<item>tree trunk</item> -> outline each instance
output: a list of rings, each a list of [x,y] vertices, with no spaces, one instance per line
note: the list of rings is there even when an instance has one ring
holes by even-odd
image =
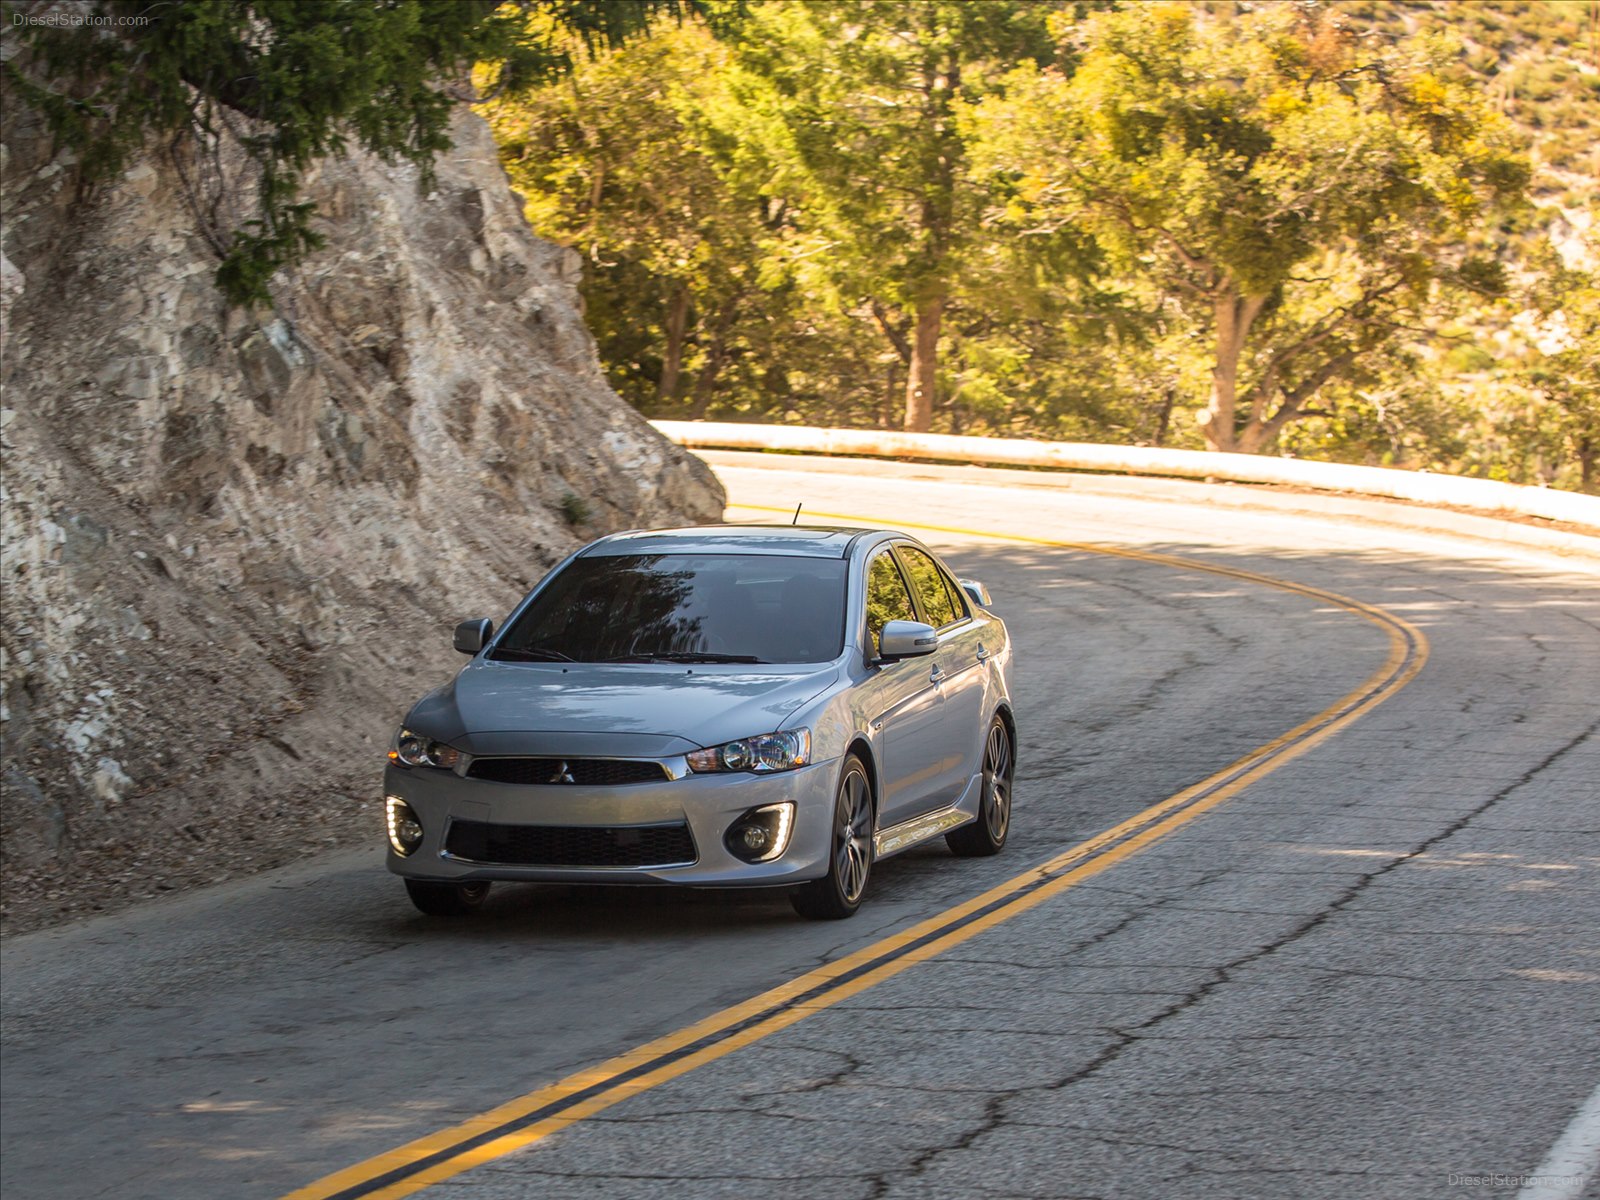
[[[1163,401],[1159,414],[1153,441],[1153,446],[1157,448],[1163,447],[1170,429],[1171,415],[1175,406],[1176,390],[1173,386],[1169,385],[1165,389],[1163,395]]]
[[[690,300],[687,288],[680,287],[675,290],[670,298],[665,326],[666,342],[657,395],[658,402],[669,403],[676,398],[681,369],[685,334]]]
[[[890,342],[899,358],[901,364],[909,364],[912,354],[911,346],[902,332],[890,321],[888,311],[881,302],[874,300],[871,304],[871,310],[881,330]]]
[[[1240,296],[1231,284],[1220,289],[1214,299],[1216,334],[1216,357],[1212,375],[1212,389],[1208,408],[1200,420],[1208,450],[1233,452],[1240,445],[1236,431],[1239,364],[1251,326],[1267,302],[1268,296]],[[1256,424],[1261,414],[1252,411],[1251,422]]]
[[[711,348],[705,362],[696,376],[692,389],[692,401],[688,419],[697,421],[704,419],[713,395],[713,388],[726,358],[725,341],[719,336]]]
[[[943,295],[936,295],[926,300],[918,307],[909,376],[907,381],[904,429],[909,432],[928,432],[931,427],[931,417],[936,388],[937,351],[944,301]]]
[[[728,357],[728,336],[738,312],[741,296],[736,294],[723,305],[711,330],[711,343],[704,362],[694,381],[691,391],[692,402],[689,420],[703,420],[712,398],[714,386]]]

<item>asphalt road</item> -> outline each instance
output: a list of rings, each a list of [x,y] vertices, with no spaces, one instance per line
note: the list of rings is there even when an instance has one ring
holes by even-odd
[[[314,1181],[543,1088],[898,934],[1173,796],[1325,710],[1382,669],[1395,640],[1378,622],[1316,596],[1075,543],[1170,556],[1337,593],[1403,619],[1427,637],[1423,670],[1380,705],[1162,837],[932,956],[523,1147],[445,1174],[421,1194],[458,1200],[535,1197],[1351,1197],[1600,1195],[1600,1181],[1573,1182],[1600,1149],[1600,1118],[1582,1116],[1600,1075],[1600,562],[1411,529],[1390,505],[1322,519],[1316,498],[1264,499],[1233,489],[855,465],[773,467],[719,455],[731,502],[941,527],[921,535],[991,590],[1016,639],[1020,758],[1013,841],[996,860],[957,860],[931,847],[881,865],[866,908],[848,923],[802,923],[780,896],[502,887],[472,923],[433,923],[414,913],[376,851],[347,854],[11,942],[5,947],[0,1189],[8,1200],[246,1198],[339,1193]],[[1568,1188],[1535,1192],[1524,1177],[1554,1162]],[[358,1183],[350,1195],[407,1195]]]

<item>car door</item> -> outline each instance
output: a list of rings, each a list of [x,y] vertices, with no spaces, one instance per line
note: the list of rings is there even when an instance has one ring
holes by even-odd
[[[987,622],[975,620],[963,592],[953,578],[923,548],[903,543],[896,547],[923,621],[939,629],[939,645],[933,656],[943,701],[939,717],[943,724],[941,768],[935,798],[939,806],[954,802],[981,767],[988,674],[986,663],[989,651],[982,642]]]
[[[863,686],[869,721],[878,746],[882,787],[879,803],[878,825],[881,830],[937,806],[942,776],[946,775],[942,695],[937,680],[937,665],[931,655],[878,665]],[[919,620],[904,576],[892,552],[886,547],[869,560],[866,571],[867,652],[876,659],[879,633],[889,620]]]

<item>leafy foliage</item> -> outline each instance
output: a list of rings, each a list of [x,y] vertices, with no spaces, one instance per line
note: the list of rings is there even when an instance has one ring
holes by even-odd
[[[1577,464],[1577,487],[1592,492],[1600,482],[1600,320],[1600,281],[1592,271],[1576,269],[1553,254],[1532,298],[1534,307],[1528,311],[1539,315],[1541,344],[1518,373],[1532,402],[1501,428],[1524,461],[1520,475],[1525,478],[1547,478],[1553,465],[1571,461]],[[1600,231],[1591,225],[1588,240],[1591,255],[1600,256]]]
[[[303,173],[317,158],[343,152],[352,141],[386,159],[417,163],[428,187],[433,157],[449,146],[448,125],[453,104],[468,95],[461,86],[474,61],[489,59],[496,63],[494,87],[513,90],[537,85],[572,67],[571,45],[610,46],[645,28],[653,16],[686,12],[693,0],[550,0],[503,5],[496,0],[418,0],[408,3],[350,3],[345,0],[230,0],[154,5],[138,0],[100,0],[97,8],[114,22],[108,27],[17,24],[32,54],[26,63],[6,62],[5,77],[20,97],[43,113],[58,139],[78,154],[81,177],[88,186],[117,176],[133,153],[154,137],[186,136],[207,149],[232,134],[253,164],[253,215],[236,227],[211,230],[221,262],[216,281],[232,303],[265,302],[272,273],[319,245],[312,206],[297,199]]]
[[[567,82],[486,108],[535,229],[581,248],[592,262],[586,289],[591,319],[616,387],[642,408],[671,415],[773,417],[796,413],[837,424],[899,424],[903,418],[919,319],[938,320],[940,358],[926,360],[923,392],[951,427],[1006,428],[1051,408],[1036,355],[1075,353],[1050,311],[1076,298],[980,228],[983,194],[964,171],[965,152],[952,114],[959,99],[978,99],[1023,50],[1048,57],[1054,52],[1045,17],[1070,5],[756,5],[729,46],[689,24],[580,65]],[[1053,248],[1064,261],[1077,247],[1060,238]],[[1019,292],[1022,277],[1036,278],[1039,287]]]
[[[1597,216],[1582,154],[1554,157],[1581,132],[1583,29],[1570,29],[1573,7],[1512,0],[1468,6],[1431,2],[960,5],[766,1],[721,45],[692,22],[577,65],[570,81],[494,107],[509,166],[538,229],[585,250],[589,311],[614,383],[653,414],[806,421],[1257,450],[1593,487],[1580,393],[1588,348],[1560,349],[1579,327],[1580,280],[1594,281],[1595,249],[1578,243]],[[1533,191],[1548,207],[1529,208],[1528,138],[1535,144]]]
[[[788,217],[781,236],[767,239],[769,277],[776,274],[840,312],[871,322],[883,336],[882,354],[906,370],[905,428],[927,430],[938,388],[938,346],[947,316],[958,318],[981,285],[977,194],[966,173],[967,150],[955,109],[992,91],[1004,70],[1017,61],[1049,60],[1055,52],[1047,21],[1064,6],[1013,0],[971,4],[956,0],[865,0],[852,4],[770,4],[757,7],[740,35],[725,86],[707,108],[705,120],[731,179],[782,206]]]
[[[592,321],[608,351],[616,385],[637,404],[688,405],[701,416],[717,383],[746,356],[736,325],[759,289],[756,241],[767,222],[758,197],[735,193],[718,175],[694,129],[697,83],[723,67],[727,51],[701,27],[681,27],[581,64],[563,84],[484,105],[512,182],[528,198],[527,213],[536,230],[581,249],[590,260],[589,302]]]
[[[1010,183],[1009,216],[1019,226],[1079,225],[1105,249],[1114,273],[1142,278],[1211,343],[1209,400],[1198,419],[1210,448],[1253,451],[1265,448],[1333,380],[1358,378],[1394,347],[1394,333],[1420,316],[1440,284],[1490,293],[1501,287],[1497,264],[1467,238],[1496,206],[1519,198],[1528,175],[1503,124],[1473,92],[1439,72],[1439,50],[1428,41],[1371,52],[1330,11],[1296,6],[1209,15],[1187,6],[1142,5],[1089,21],[1082,63],[1076,73],[1018,71],[1005,94],[974,111],[984,164]]]
[[[1395,40],[1418,28],[1447,27],[1456,43],[1458,63],[1498,109],[1507,115],[1529,138],[1536,166],[1535,194],[1557,198],[1584,180],[1600,179],[1600,146],[1593,133],[1600,125],[1600,25],[1592,0],[1503,0],[1466,4],[1443,0],[1351,0],[1339,7],[1344,19]]]

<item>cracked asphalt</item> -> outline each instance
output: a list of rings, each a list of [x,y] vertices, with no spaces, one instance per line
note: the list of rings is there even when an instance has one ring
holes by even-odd
[[[421,1193],[459,1200],[523,1197],[1046,1198],[1445,1197],[1516,1193],[1460,1180],[1532,1172],[1600,1078],[1600,563],[1410,528],[1391,505],[1322,519],[1314,497],[1254,501],[1242,489],[857,464],[808,467],[714,456],[734,501],[1173,553],[1325,588],[1388,609],[1424,630],[1432,650],[1420,677],[1370,714],[1142,852],[979,936],[747,1047]],[[863,912],[840,925],[797,922],[781,896],[502,886],[473,923],[432,923],[412,912],[375,847],[7,943],[2,963],[5,1044],[0,1192],[21,1199],[274,1197],[662,1035],[947,908],[1175,793],[1311,716],[1370,677],[1389,651],[1383,631],[1344,610],[1254,584],[1082,551],[926,532],[960,571],[987,582],[1018,643],[1019,770],[1013,842],[997,860],[956,860],[932,846],[882,864]]]

